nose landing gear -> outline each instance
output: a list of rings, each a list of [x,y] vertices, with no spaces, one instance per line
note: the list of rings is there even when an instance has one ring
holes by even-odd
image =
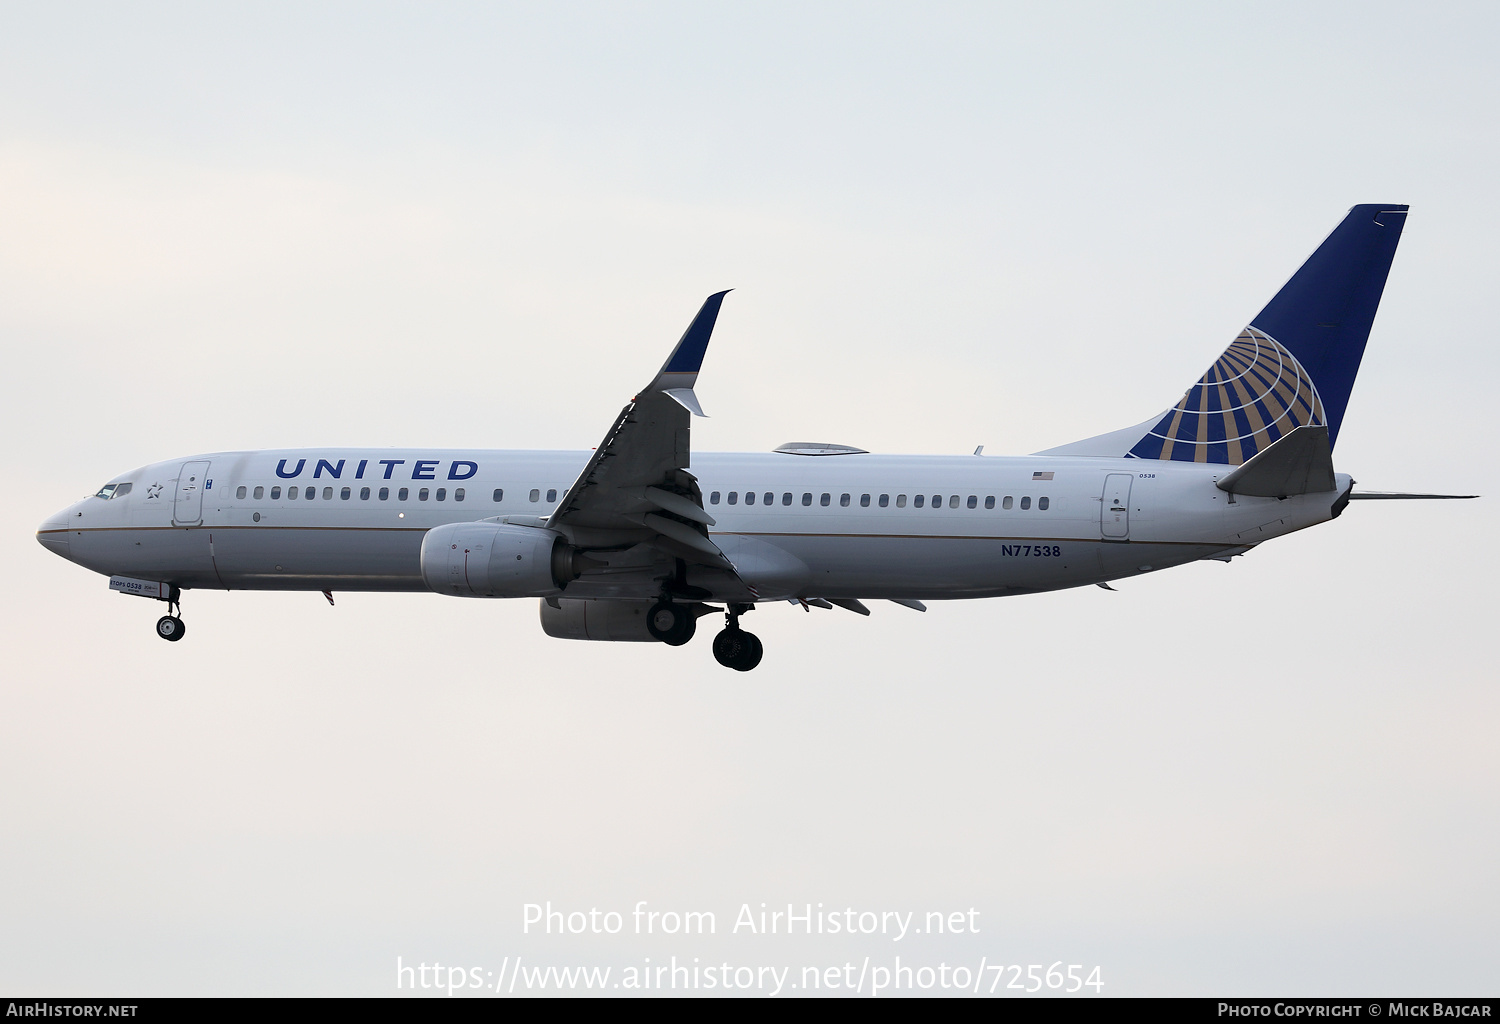
[[[746,605],[730,605],[726,615],[726,627],[715,636],[712,647],[715,658],[723,666],[742,672],[750,671],[760,663],[763,655],[763,646],[759,638],[739,626],[739,616],[752,606]]]
[[[169,592],[171,596],[167,600],[169,613],[159,618],[156,624],[156,632],[158,636],[165,640],[173,642],[179,641],[185,635],[186,629],[185,625],[181,618],[180,591],[174,585]]]

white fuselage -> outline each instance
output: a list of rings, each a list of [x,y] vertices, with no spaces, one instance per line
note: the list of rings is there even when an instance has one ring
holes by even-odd
[[[1214,481],[1233,467],[1120,458],[743,454],[694,453],[690,470],[700,481],[704,508],[716,521],[709,535],[762,600],[803,597],[933,599],[999,596],[1087,585],[1244,550],[1264,540],[1328,520],[1351,480],[1340,474],[1336,490],[1281,499],[1228,495]],[[547,516],[586,463],[590,452],[465,450],[311,449],[217,453],[153,464],[116,479],[132,485],[123,497],[84,499],[49,519],[38,533],[47,548],[103,574],[162,581],[183,588],[400,591],[425,590],[419,559],[424,533],[439,525],[505,516]],[[568,597],[652,598],[659,584],[629,571],[628,558],[612,576],[576,580],[565,589]]]

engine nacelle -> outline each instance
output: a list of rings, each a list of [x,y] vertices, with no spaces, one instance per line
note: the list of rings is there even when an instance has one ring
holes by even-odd
[[[655,602],[646,600],[592,600],[564,598],[540,601],[541,626],[549,636],[565,639],[628,642],[659,642],[648,631],[646,625],[647,612]]]
[[[582,557],[557,533],[545,529],[481,522],[447,524],[428,531],[422,542],[420,564],[424,582],[433,591],[451,596],[495,598],[530,597],[556,594],[580,574],[574,566]]]

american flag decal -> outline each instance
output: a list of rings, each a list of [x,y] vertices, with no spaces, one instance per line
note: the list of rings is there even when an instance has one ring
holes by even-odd
[[[1032,480],[1035,481],[1050,481],[1054,479],[1054,473],[1051,471],[1038,471],[1033,473]]]

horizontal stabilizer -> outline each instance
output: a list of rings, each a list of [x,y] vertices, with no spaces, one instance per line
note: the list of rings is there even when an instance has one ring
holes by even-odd
[[[1443,494],[1385,492],[1352,492],[1348,495],[1350,500],[1430,500],[1471,499],[1481,497],[1478,495],[1465,495]]]
[[[1230,493],[1257,496],[1278,497],[1335,490],[1335,482],[1328,427],[1323,425],[1303,425],[1289,432],[1217,482],[1218,488]]]

